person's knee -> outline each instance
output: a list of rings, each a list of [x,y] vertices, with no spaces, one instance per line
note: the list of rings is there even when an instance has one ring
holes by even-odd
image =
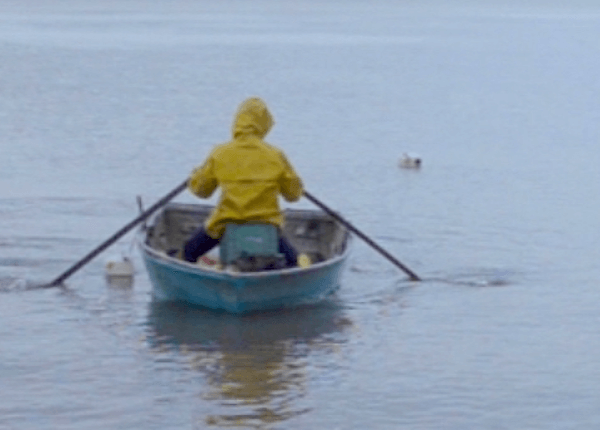
[[[190,241],[185,244],[183,251],[183,259],[186,261],[194,263],[197,259],[199,257],[195,255],[195,248]]]
[[[219,243],[219,239],[215,239],[211,237],[202,229],[189,240],[188,240],[184,246],[183,253],[183,257],[186,261],[194,263],[196,262],[198,258],[213,248]]]
[[[279,245],[279,251],[284,254],[286,262],[287,267],[293,267],[297,265],[297,252],[289,242],[282,236],[280,236]]]

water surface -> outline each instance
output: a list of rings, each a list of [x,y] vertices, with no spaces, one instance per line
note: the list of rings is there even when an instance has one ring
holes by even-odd
[[[188,2],[5,2],[0,8],[0,345],[4,357],[0,366],[0,429],[199,429],[203,428],[326,429],[539,429],[596,428],[600,423],[598,312],[600,270],[597,263],[600,176],[598,147],[600,10],[594,4],[549,2],[436,2],[397,4],[393,2]],[[138,194],[148,206],[179,184],[216,143],[229,139],[231,118],[238,103],[251,94],[265,98],[277,123],[268,140],[284,149],[312,193],[345,216],[423,278],[417,285],[372,249],[357,240],[339,292],[321,306],[240,317],[152,301],[149,282],[129,234],[70,278],[65,289],[35,289],[36,285],[50,281],[136,216]],[[103,276],[106,259],[132,256],[137,271],[132,287],[111,286]],[[404,152],[417,152],[424,161],[420,171],[399,169],[397,163]],[[183,193],[177,200],[193,202],[195,198]]]

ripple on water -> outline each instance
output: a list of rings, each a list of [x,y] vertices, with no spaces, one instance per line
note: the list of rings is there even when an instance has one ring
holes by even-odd
[[[446,283],[458,286],[477,287],[481,288],[492,287],[507,287],[516,284],[520,274],[515,271],[495,268],[476,268],[468,272],[462,272],[447,275],[442,278],[433,277],[428,280],[432,281]]]

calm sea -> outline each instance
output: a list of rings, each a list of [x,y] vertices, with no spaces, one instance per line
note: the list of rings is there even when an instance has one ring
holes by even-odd
[[[600,197],[600,7],[591,2],[443,1],[279,1],[5,0],[0,9],[0,429],[365,429],[600,429],[600,267],[598,263]],[[357,240],[339,292],[322,306],[241,317],[157,302],[130,234],[68,279],[66,288],[39,289],[138,215],[136,195],[149,206],[179,184],[216,143],[229,139],[232,114],[243,99],[256,94],[267,101],[277,122],[268,140],[285,150],[310,192],[342,214],[425,280],[416,284],[367,245]],[[106,260],[130,255],[137,269],[132,287],[109,286],[103,274]],[[404,152],[416,153],[424,160],[421,170],[399,169],[398,162]],[[184,193],[176,200],[194,202],[196,198]],[[306,200],[295,207],[313,207]]]

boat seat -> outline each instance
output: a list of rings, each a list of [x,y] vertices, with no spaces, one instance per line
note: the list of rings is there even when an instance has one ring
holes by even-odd
[[[233,224],[227,224],[225,232],[220,242],[220,259],[223,265],[230,265],[235,264],[240,271],[255,271],[285,267],[285,256],[279,252],[279,235],[277,227],[269,224],[257,223]]]

